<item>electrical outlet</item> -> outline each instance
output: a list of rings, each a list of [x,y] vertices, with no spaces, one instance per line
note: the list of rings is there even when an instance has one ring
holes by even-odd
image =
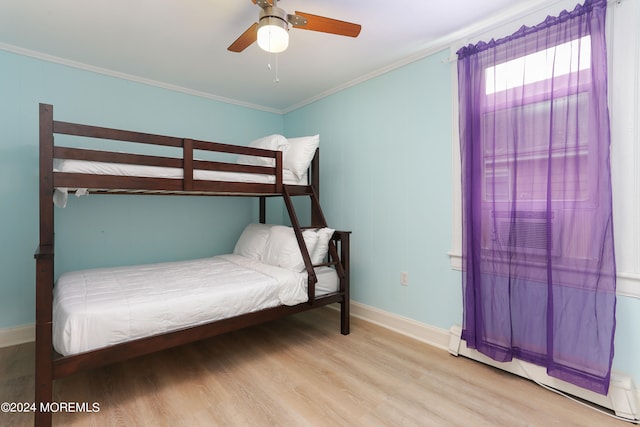
[[[400,275],[400,284],[403,286],[408,286],[408,273],[406,272],[401,272]]]

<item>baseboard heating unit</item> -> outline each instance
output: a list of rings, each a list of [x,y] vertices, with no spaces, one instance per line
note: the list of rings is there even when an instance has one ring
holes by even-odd
[[[460,326],[455,325],[450,330],[449,353],[456,356],[460,355],[523,377],[545,385],[554,389],[611,410],[618,416],[630,420],[640,420],[640,409],[637,396],[632,379],[629,375],[612,372],[609,391],[606,396],[582,388],[547,375],[545,368],[524,361],[498,362],[482,354],[476,350],[467,348],[466,343],[461,337],[462,331]]]

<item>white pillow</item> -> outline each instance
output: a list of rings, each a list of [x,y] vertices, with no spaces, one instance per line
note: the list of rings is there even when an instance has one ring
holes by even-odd
[[[300,180],[307,170],[314,156],[316,150],[319,144],[319,135],[312,136],[293,138],[289,138],[287,148],[283,155],[283,162],[284,168],[290,170]]]
[[[277,151],[285,151],[288,145],[288,140],[283,136],[278,134],[274,134],[252,141],[248,147],[265,149]],[[248,165],[264,166],[275,167],[275,159],[268,157],[260,157],[248,155],[239,155],[236,163]]]
[[[260,261],[267,241],[269,236],[269,232],[272,226],[272,225],[253,223],[246,226],[236,244],[233,253],[239,255],[256,260]]]
[[[318,241],[313,252],[311,254],[311,260],[313,265],[317,265],[323,263],[328,252],[329,246],[329,242],[335,231],[334,229],[328,228],[321,228],[315,231],[318,236]]]
[[[293,228],[279,225],[273,225],[269,231],[269,235],[263,253],[262,262],[287,269],[292,271],[301,272],[305,270],[304,262]],[[312,230],[304,230],[303,237],[309,253],[313,253],[318,240],[318,234]]]

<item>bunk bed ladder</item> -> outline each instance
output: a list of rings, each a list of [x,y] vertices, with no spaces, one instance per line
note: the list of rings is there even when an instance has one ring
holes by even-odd
[[[345,266],[340,262],[341,258],[338,253],[336,245],[332,239],[329,243],[329,262],[318,265],[313,265],[305,243],[303,238],[302,231],[306,228],[318,228],[327,227],[328,225],[320,205],[317,193],[313,186],[297,186],[283,185],[283,197],[290,219],[293,228],[302,253],[309,279],[308,287],[309,297],[309,303],[313,306],[315,298],[315,286],[317,279],[315,274],[314,267],[325,266],[332,266],[335,268],[340,280],[344,282],[349,281],[345,270]],[[292,199],[294,196],[306,196],[310,197],[311,207],[311,227],[301,227]],[[348,331],[349,325],[349,286],[347,285],[341,289],[345,294],[341,303],[342,322],[343,332]]]

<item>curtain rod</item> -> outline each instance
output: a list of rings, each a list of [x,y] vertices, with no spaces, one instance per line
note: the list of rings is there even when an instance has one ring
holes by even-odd
[[[457,55],[453,55],[448,57],[442,60],[441,59],[441,63],[452,63],[457,61]],[[607,3],[608,7],[615,4],[616,7],[620,7],[621,5],[625,0],[608,0]]]

